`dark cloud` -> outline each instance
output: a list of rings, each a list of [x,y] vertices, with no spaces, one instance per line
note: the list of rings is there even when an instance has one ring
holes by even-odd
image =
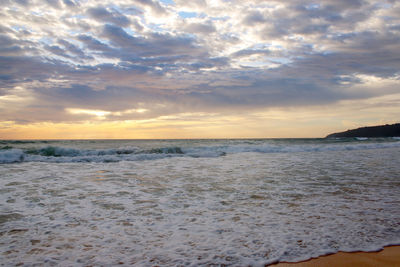
[[[23,50],[17,43],[16,40],[13,39],[5,35],[0,35],[0,55],[5,56],[9,56],[19,54],[21,54]]]
[[[9,28],[7,27],[6,27],[0,25],[0,33],[9,33],[13,31]]]
[[[63,2],[66,6],[71,7],[75,7],[76,5],[76,3],[74,1],[70,0],[63,0]]]
[[[45,89],[43,92],[44,93],[48,96],[57,96],[54,98],[59,98],[59,95],[63,100],[67,99],[71,101],[75,102],[79,101],[80,103],[84,103],[90,100],[90,101],[97,100],[94,98],[97,98],[98,92],[94,91],[90,86],[83,84],[71,84],[71,86],[67,88],[62,87],[60,88],[51,88],[51,91]]]
[[[106,41],[101,41],[89,35],[79,35],[77,39],[83,43],[86,47],[107,58],[116,58],[121,60],[120,66],[134,66],[138,70],[150,71],[151,69],[155,73],[160,71],[155,71],[154,67],[161,68],[165,71],[182,68],[193,68],[189,62],[198,62],[198,55],[204,55],[201,59],[202,64],[208,64],[212,62],[219,64],[221,63],[210,57],[203,48],[195,44],[194,39],[186,37],[174,36],[167,34],[149,34],[147,38],[141,37],[135,37],[130,35],[121,28],[117,26],[108,24],[104,27],[102,37],[106,39],[109,44],[106,44]]]
[[[400,56],[393,56],[393,53],[381,51],[383,52],[363,53],[358,54],[342,53],[335,53],[327,55],[310,57],[306,60],[300,61],[296,64],[305,66],[309,62],[316,65],[324,66],[324,69],[328,69],[335,73],[345,74],[345,75],[357,73],[362,73],[379,77],[392,77],[397,73],[400,66]]]
[[[195,40],[193,38],[182,36],[174,36],[170,34],[152,33],[147,36],[147,38],[141,37],[136,37],[129,34],[123,29],[114,25],[108,24],[103,27],[103,36],[109,40],[114,46],[123,49],[125,52],[135,56],[144,57],[180,55],[185,55],[198,56],[206,52],[195,44]]]
[[[338,12],[338,10],[332,6],[315,5],[309,6],[302,4],[295,7],[294,6],[294,10],[299,13],[297,15],[304,17],[319,19],[323,19],[330,22],[334,23],[339,21],[343,19],[341,12]]]
[[[43,58],[26,56],[0,56],[0,73],[4,76],[8,77],[6,84],[0,84],[6,87],[14,85],[20,83],[36,81],[45,81],[53,76],[58,73],[68,74],[70,70],[69,66],[59,61],[49,59],[46,63]]]
[[[367,4],[367,1],[361,0],[326,0],[322,1],[322,4],[332,8],[333,9],[337,10],[342,12],[348,10],[360,9],[361,8],[366,4]]]
[[[337,29],[342,29],[347,32],[353,29],[356,24],[364,21],[371,17],[376,10],[376,6],[367,3],[363,1],[320,1],[316,3],[306,3],[303,1],[296,1],[292,4],[287,4],[286,8],[282,9],[278,9],[271,11],[261,11],[252,9],[246,13],[243,20],[243,24],[250,27],[264,25],[260,33],[267,40],[271,38],[284,38],[296,34],[317,34],[326,35],[330,33],[331,26]]]
[[[116,10],[109,10],[103,7],[98,6],[100,7],[91,8],[87,10],[87,11],[90,16],[98,21],[103,22],[107,22],[115,24],[119,26],[124,27],[128,26],[130,23],[130,19]]]
[[[203,69],[216,68],[220,67],[227,66],[230,60],[229,58],[225,57],[220,57],[218,58],[206,58],[202,60],[199,60],[195,62],[188,64],[181,64],[182,67],[192,70],[198,70]]]
[[[164,97],[131,87],[117,86],[107,86],[107,88],[103,90],[95,90],[89,86],[84,84],[72,84],[67,87],[40,88],[36,88],[35,93],[42,102],[47,103],[52,103],[53,101],[57,101],[57,105],[63,110],[67,108],[93,109],[98,110],[105,110],[115,112],[138,108],[140,102],[145,102],[154,101],[155,97],[160,99]],[[118,102],[118,106],[114,104]]]
[[[61,45],[65,47],[63,48],[70,53],[76,56],[78,61],[81,59],[93,59],[93,57],[89,56],[86,55],[80,48],[73,44],[65,40],[61,39],[60,38],[57,42]]]
[[[131,21],[131,25],[133,26],[136,31],[141,32],[143,31],[144,27],[139,23],[137,19],[135,19]]]
[[[107,119],[129,119],[148,118],[175,113],[179,110],[187,112],[193,112],[205,110],[210,111],[227,111],[233,108],[251,110],[266,106],[270,107],[332,103],[343,97],[343,93],[328,90],[306,80],[291,78],[266,79],[256,80],[246,87],[240,86],[209,86],[205,83],[200,85],[201,89],[195,87],[185,89],[183,93],[181,90],[153,91],[146,91],[131,87],[109,86],[104,90],[95,90],[86,84],[73,84],[69,87],[35,88],[35,95],[42,104],[57,102],[57,106],[52,107],[48,106],[46,110],[54,110],[51,115],[46,115],[47,119],[53,121],[82,119],[86,116],[72,116],[64,113],[66,108],[74,108],[96,110],[104,110],[114,112],[122,112],[126,110],[142,107],[144,102],[149,111],[145,114],[130,113],[123,116],[111,116]],[[42,113],[28,115],[30,122],[43,119]],[[27,107],[37,111],[40,106]]]
[[[251,11],[251,12],[247,14],[243,20],[243,23],[246,25],[251,26],[258,23],[262,23],[266,22],[266,20],[261,12],[257,11]]]
[[[285,106],[323,104],[331,103],[343,98],[343,93],[330,90],[321,86],[316,83],[299,78],[273,78],[269,79],[262,79],[254,81],[243,90],[243,86],[239,86],[219,87],[210,92],[204,93],[191,93],[191,96],[198,98],[206,103],[211,103],[229,108],[233,106],[252,108]]]
[[[215,26],[210,22],[206,23],[191,23],[187,25],[186,24],[185,31],[192,33],[196,33],[209,34],[215,32],[216,30]]]
[[[97,51],[101,51],[105,52],[106,51],[110,51],[111,49],[108,45],[91,36],[85,34],[81,34],[77,36],[77,39],[86,45],[89,49]]]
[[[13,0],[20,5],[24,6],[28,6],[30,2],[29,0]]]
[[[46,45],[44,48],[48,51],[56,55],[61,56],[67,58],[69,57],[66,52],[65,50],[60,47],[56,45]]]
[[[325,34],[328,30],[330,26],[329,24],[309,24],[304,27],[300,27],[296,29],[297,34],[298,33],[305,34],[312,34],[316,33]]]
[[[381,33],[374,31],[364,31],[362,32],[354,33],[346,39],[345,47],[350,51],[355,53],[366,52],[379,52],[377,51],[385,52],[383,51],[390,52],[395,52],[395,50],[400,48],[400,36],[396,34],[388,33]]]
[[[56,9],[60,9],[62,7],[60,1],[58,0],[45,0],[46,3],[50,6]]]

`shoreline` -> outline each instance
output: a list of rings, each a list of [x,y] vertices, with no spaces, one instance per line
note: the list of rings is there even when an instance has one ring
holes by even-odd
[[[341,267],[349,267],[356,266],[371,267],[375,266],[386,267],[400,266],[400,245],[393,245],[385,247],[381,250],[374,252],[339,252],[322,256],[299,262],[277,262],[266,266],[277,267],[313,267],[317,266],[322,267],[334,266]]]

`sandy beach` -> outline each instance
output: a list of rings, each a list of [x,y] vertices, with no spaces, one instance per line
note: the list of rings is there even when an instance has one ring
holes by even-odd
[[[360,266],[367,267],[393,267],[400,266],[400,246],[389,246],[378,252],[352,252],[348,253],[344,252],[339,252],[335,254],[323,256],[317,258],[302,262],[294,263],[289,263],[283,262],[271,265],[269,266],[280,267],[313,267],[317,266],[321,267],[326,266],[335,267],[333,266],[348,267]]]

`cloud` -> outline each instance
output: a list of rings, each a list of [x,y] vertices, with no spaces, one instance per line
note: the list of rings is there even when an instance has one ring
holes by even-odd
[[[112,23],[119,26],[124,27],[128,26],[131,22],[130,21],[127,17],[116,10],[110,9],[110,11],[107,9],[103,7],[97,6],[99,7],[89,8],[87,12],[90,16],[100,22],[107,22]]]
[[[170,5],[154,0],[106,0],[99,3],[95,1],[21,1],[2,1],[0,32],[0,93],[4,98],[1,120],[31,121],[73,121],[92,118],[93,114],[83,112],[72,114],[66,110],[104,111],[104,120],[118,120],[156,117],[161,115],[190,112],[224,112],[296,107],[334,104],[343,101],[387,96],[396,92],[400,66],[400,34],[400,4],[395,1],[338,1],[328,0],[311,3],[300,1],[231,1],[176,1]],[[17,105],[9,99],[18,99],[25,104]],[[146,109],[144,113],[126,111]],[[184,17],[179,14],[197,14]],[[18,86],[25,89],[15,91]],[[368,82],[375,87],[366,86]]]
[[[76,3],[74,1],[70,0],[63,0],[63,2],[66,6],[71,7],[75,7],[76,5]]]
[[[243,20],[243,23],[249,26],[251,26],[258,23],[262,23],[266,22],[266,20],[263,15],[260,11],[254,10],[256,11],[251,11],[251,12],[247,14]]]
[[[52,46],[47,45],[46,44],[45,49],[56,55],[58,55],[64,57],[69,57],[66,53],[66,51],[58,46],[56,45],[50,45]]]
[[[206,23],[192,23],[188,24],[185,28],[185,31],[193,33],[197,33],[208,34],[215,32],[216,30],[215,26],[211,23],[210,22]]]
[[[238,57],[242,57],[254,55],[267,55],[271,54],[271,51],[267,49],[243,49],[233,53],[233,55],[231,56]]]
[[[106,24],[103,29],[103,36],[109,40],[114,46],[123,49],[127,52],[140,56],[152,56],[173,55],[186,54],[197,55],[202,52],[201,48],[197,47],[193,38],[182,36],[174,36],[170,34],[154,33],[149,34],[146,38],[133,36],[129,34],[123,29],[117,26],[109,24]]]
[[[83,34],[81,34],[77,36],[77,39],[87,46],[90,49],[96,51],[101,51],[105,52],[106,51],[110,51],[111,49],[108,45],[89,35]]]
[[[45,0],[46,3],[50,6],[57,9],[61,8],[61,4],[59,0]]]
[[[144,7],[148,7],[154,12],[159,15],[161,14],[161,15],[166,13],[166,11],[162,5],[157,1],[153,0],[134,0],[135,3],[139,4],[139,5]]]
[[[2,56],[6,56],[19,55],[23,53],[23,50],[16,40],[13,39],[5,35],[0,35],[0,55]]]
[[[81,59],[88,58],[88,59],[92,59],[92,57],[87,57],[86,55],[80,48],[73,44],[65,40],[61,39],[60,39],[56,41],[61,45],[63,45],[65,50]]]

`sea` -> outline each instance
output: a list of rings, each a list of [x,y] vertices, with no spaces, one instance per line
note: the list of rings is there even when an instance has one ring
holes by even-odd
[[[255,139],[177,140],[0,140],[0,265],[6,266],[262,266],[281,261],[296,262],[340,251],[377,251],[387,245],[400,245],[400,138],[341,138],[335,139]]]

